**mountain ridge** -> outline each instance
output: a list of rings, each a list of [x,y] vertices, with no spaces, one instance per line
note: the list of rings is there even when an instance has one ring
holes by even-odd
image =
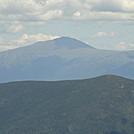
[[[134,106],[134,80],[131,80],[117,76],[111,75],[107,75],[95,78],[83,80],[52,82],[34,81],[26,82],[17,82],[0,84],[0,132],[4,134],[45,134],[43,133],[50,134],[85,134],[89,133],[96,134],[133,134],[134,130],[133,126],[134,120],[134,114],[133,110]]]
[[[59,82],[63,82],[78,81],[84,81],[88,80],[101,79],[109,80],[110,79],[122,79],[123,81],[123,79],[131,81],[134,81],[133,79],[130,79],[122,76],[118,76],[113,74],[106,74],[104,75],[98,76],[90,78],[77,79],[73,80],[65,80],[51,81],[37,80],[32,80],[18,81],[20,80],[16,81],[12,81],[8,82],[0,83],[0,85],[14,83],[19,83],[23,82],[21,83],[26,82],[48,82],[52,83]]]

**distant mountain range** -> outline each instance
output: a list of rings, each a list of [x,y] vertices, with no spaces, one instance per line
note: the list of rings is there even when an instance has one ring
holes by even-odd
[[[116,76],[112,75],[107,75],[99,77],[90,79],[71,81],[46,82],[34,81],[12,82],[13,83],[0,84],[0,134],[134,134],[134,80],[131,80]]]
[[[68,80],[88,78],[106,74],[113,74],[123,76],[129,78],[134,79],[134,51],[118,51],[100,50],[92,47],[78,40],[67,37],[63,37],[61,38],[48,41],[40,42],[27,46],[7,51],[3,52],[0,52],[0,82],[12,81],[21,80],[48,80],[52,81],[59,80]]]

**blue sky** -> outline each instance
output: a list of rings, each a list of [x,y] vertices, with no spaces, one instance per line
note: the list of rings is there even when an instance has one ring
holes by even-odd
[[[38,41],[42,41],[49,40],[57,38],[64,36],[72,37],[87,43],[92,46],[100,49],[119,50],[134,50],[134,0],[110,0],[112,1],[106,0],[0,0],[0,51],[6,50],[31,44]]]

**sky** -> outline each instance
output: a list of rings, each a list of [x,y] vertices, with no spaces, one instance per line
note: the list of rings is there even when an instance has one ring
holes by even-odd
[[[43,41],[50,40],[64,36],[71,37],[77,39],[86,43],[93,47],[100,49],[113,50],[119,50],[123,51],[128,50],[134,50],[134,0],[0,0],[0,51],[3,51],[32,44],[39,41]]]

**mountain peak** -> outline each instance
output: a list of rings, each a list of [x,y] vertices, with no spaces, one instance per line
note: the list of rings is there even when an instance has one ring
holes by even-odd
[[[54,41],[56,46],[59,47],[59,46],[63,47],[61,46],[66,47],[71,49],[80,48],[94,48],[90,46],[89,45],[78,40],[73,38],[67,37],[63,36],[65,37],[58,38],[53,40]]]
[[[117,82],[123,80],[132,80],[130,79],[129,79],[126,77],[121,76],[117,75],[109,74],[105,74],[107,75],[102,75],[95,78],[96,79],[97,78],[98,80],[98,78],[104,81],[105,80],[112,81],[116,81]]]

